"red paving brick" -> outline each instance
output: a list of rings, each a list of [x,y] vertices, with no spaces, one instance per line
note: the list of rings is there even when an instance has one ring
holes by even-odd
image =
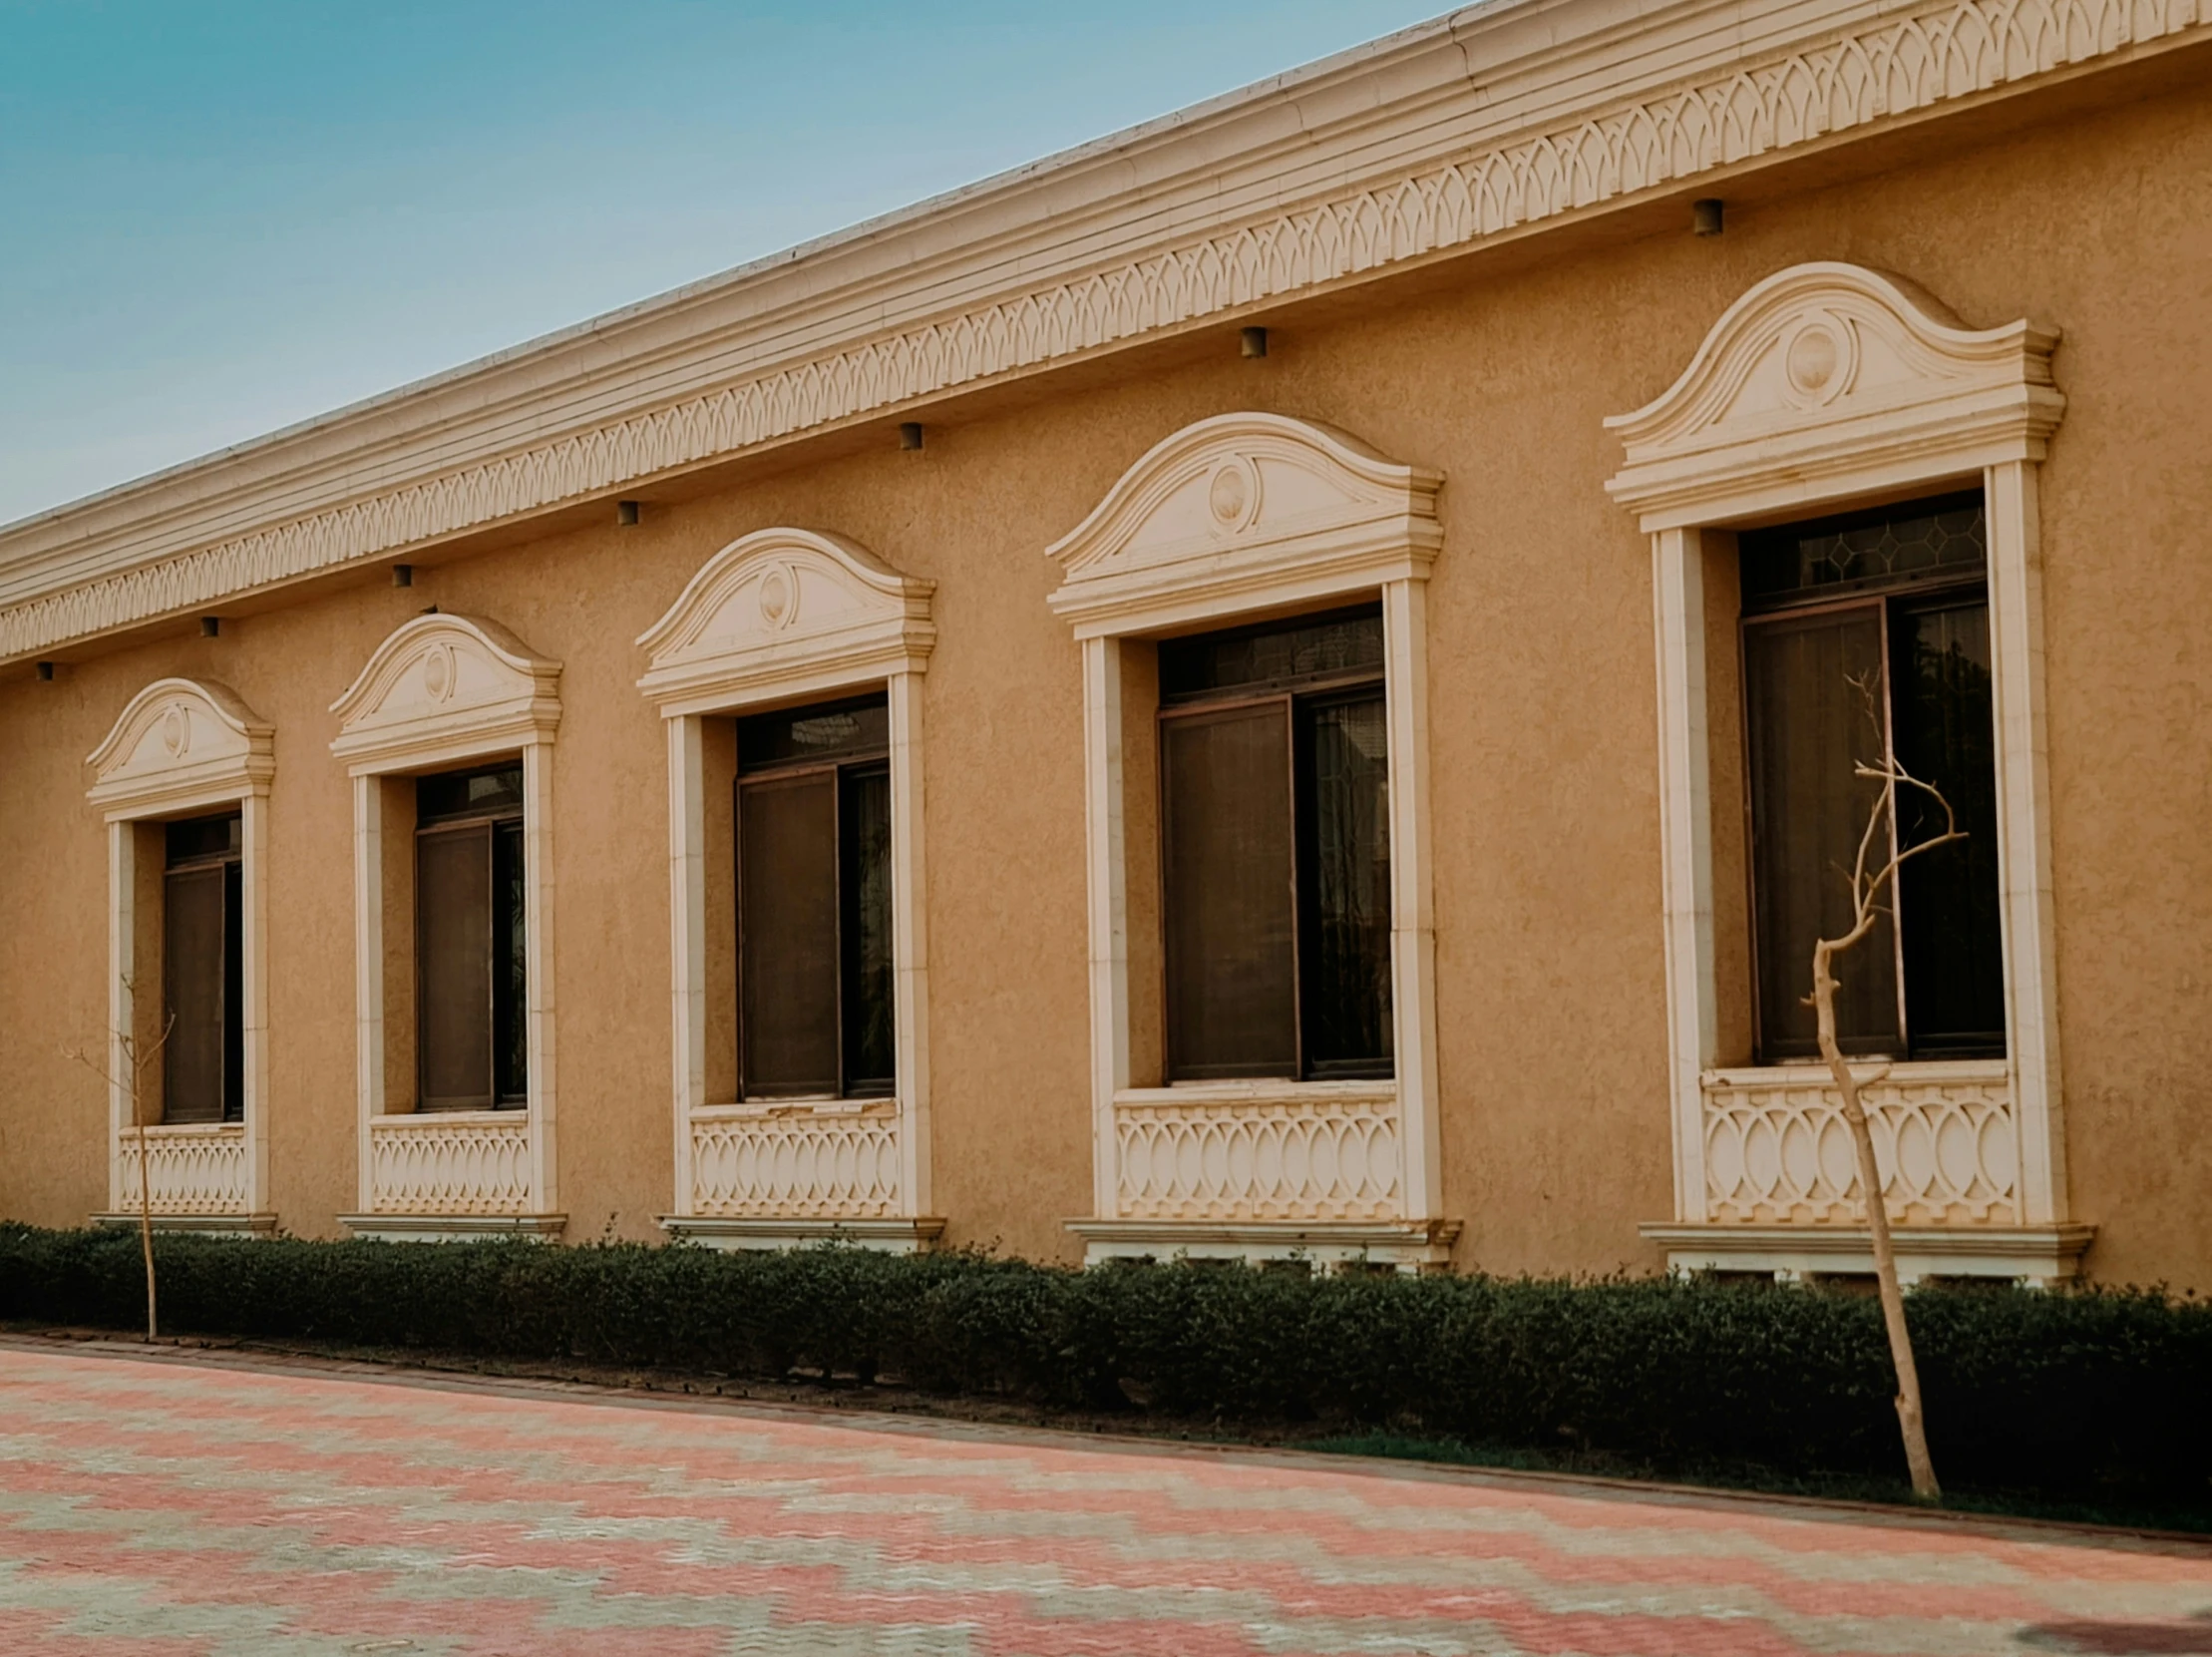
[[[0,1652],[77,1657],[724,1657],[765,1652],[847,1657],[1981,1657],[1992,1653],[2212,1654],[2212,1548],[2019,1529],[1927,1525],[1790,1505],[1118,1444],[1093,1447],[1067,1436],[597,1397],[577,1390],[484,1388],[12,1343],[0,1346]]]

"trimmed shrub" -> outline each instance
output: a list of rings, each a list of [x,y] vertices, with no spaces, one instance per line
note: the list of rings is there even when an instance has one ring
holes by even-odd
[[[1129,1410],[1222,1427],[1316,1427],[1594,1453],[1659,1471],[1747,1466],[1790,1475],[1896,1476],[1903,1471],[1880,1309],[1871,1299],[1660,1278],[1588,1282],[1461,1277],[1329,1276],[1187,1265],[1073,1270],[966,1254],[898,1257],[839,1247],[766,1254],[638,1245],[403,1244],[169,1237],[157,1239],[164,1326],[172,1331],[542,1361],[577,1361],[779,1381],[796,1371],[1083,1410]],[[2152,1291],[1922,1291],[1908,1300],[1935,1451],[1947,1483],[2061,1500],[2204,1504],[2212,1484],[2212,1307]],[[130,1330],[144,1315],[138,1237],[126,1230],[56,1232],[0,1223],[0,1319]]]

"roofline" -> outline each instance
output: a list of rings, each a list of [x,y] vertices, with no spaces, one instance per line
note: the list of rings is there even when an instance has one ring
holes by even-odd
[[[2072,0],[2098,27],[2020,35],[2012,0],[1491,0],[252,440],[0,527],[0,660],[17,659],[507,523],[1014,377],[1690,188],[1700,176],[1739,171],[2212,36],[2186,3],[2158,9],[2165,25],[2120,26],[2135,0]]]

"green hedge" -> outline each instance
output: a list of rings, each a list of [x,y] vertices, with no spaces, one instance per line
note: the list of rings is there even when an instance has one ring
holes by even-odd
[[[164,1330],[777,1378],[798,1369],[1084,1410],[1131,1410],[1230,1427],[1304,1424],[1606,1454],[1660,1470],[1752,1465],[1787,1474],[1899,1475],[1903,1469],[1878,1307],[1870,1298],[1659,1279],[1579,1283],[1477,1277],[1328,1276],[1184,1266],[1068,1270],[961,1254],[904,1258],[833,1248],[777,1255],[651,1247],[215,1240],[181,1236],[158,1240]],[[2212,1475],[2212,1307],[2151,1292],[1936,1292],[1909,1300],[1936,1460],[1947,1483],[2060,1499],[2204,1503]],[[128,1231],[54,1232],[0,1223],[0,1318],[132,1330],[145,1315],[139,1239]]]

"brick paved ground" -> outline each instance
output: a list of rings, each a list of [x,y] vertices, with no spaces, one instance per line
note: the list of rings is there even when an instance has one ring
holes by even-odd
[[[1311,1653],[1632,1657],[1782,1657],[1786,1654],[2212,1653],[2212,1548],[1887,1521],[1775,1504],[1330,1463],[1326,1459],[1100,1445],[1052,1435],[715,1407],[658,1406],[548,1389],[489,1389],[67,1350],[0,1343],[0,1652],[111,1657],[334,1657],[338,1654],[865,1654],[869,1657],[1282,1657]]]

